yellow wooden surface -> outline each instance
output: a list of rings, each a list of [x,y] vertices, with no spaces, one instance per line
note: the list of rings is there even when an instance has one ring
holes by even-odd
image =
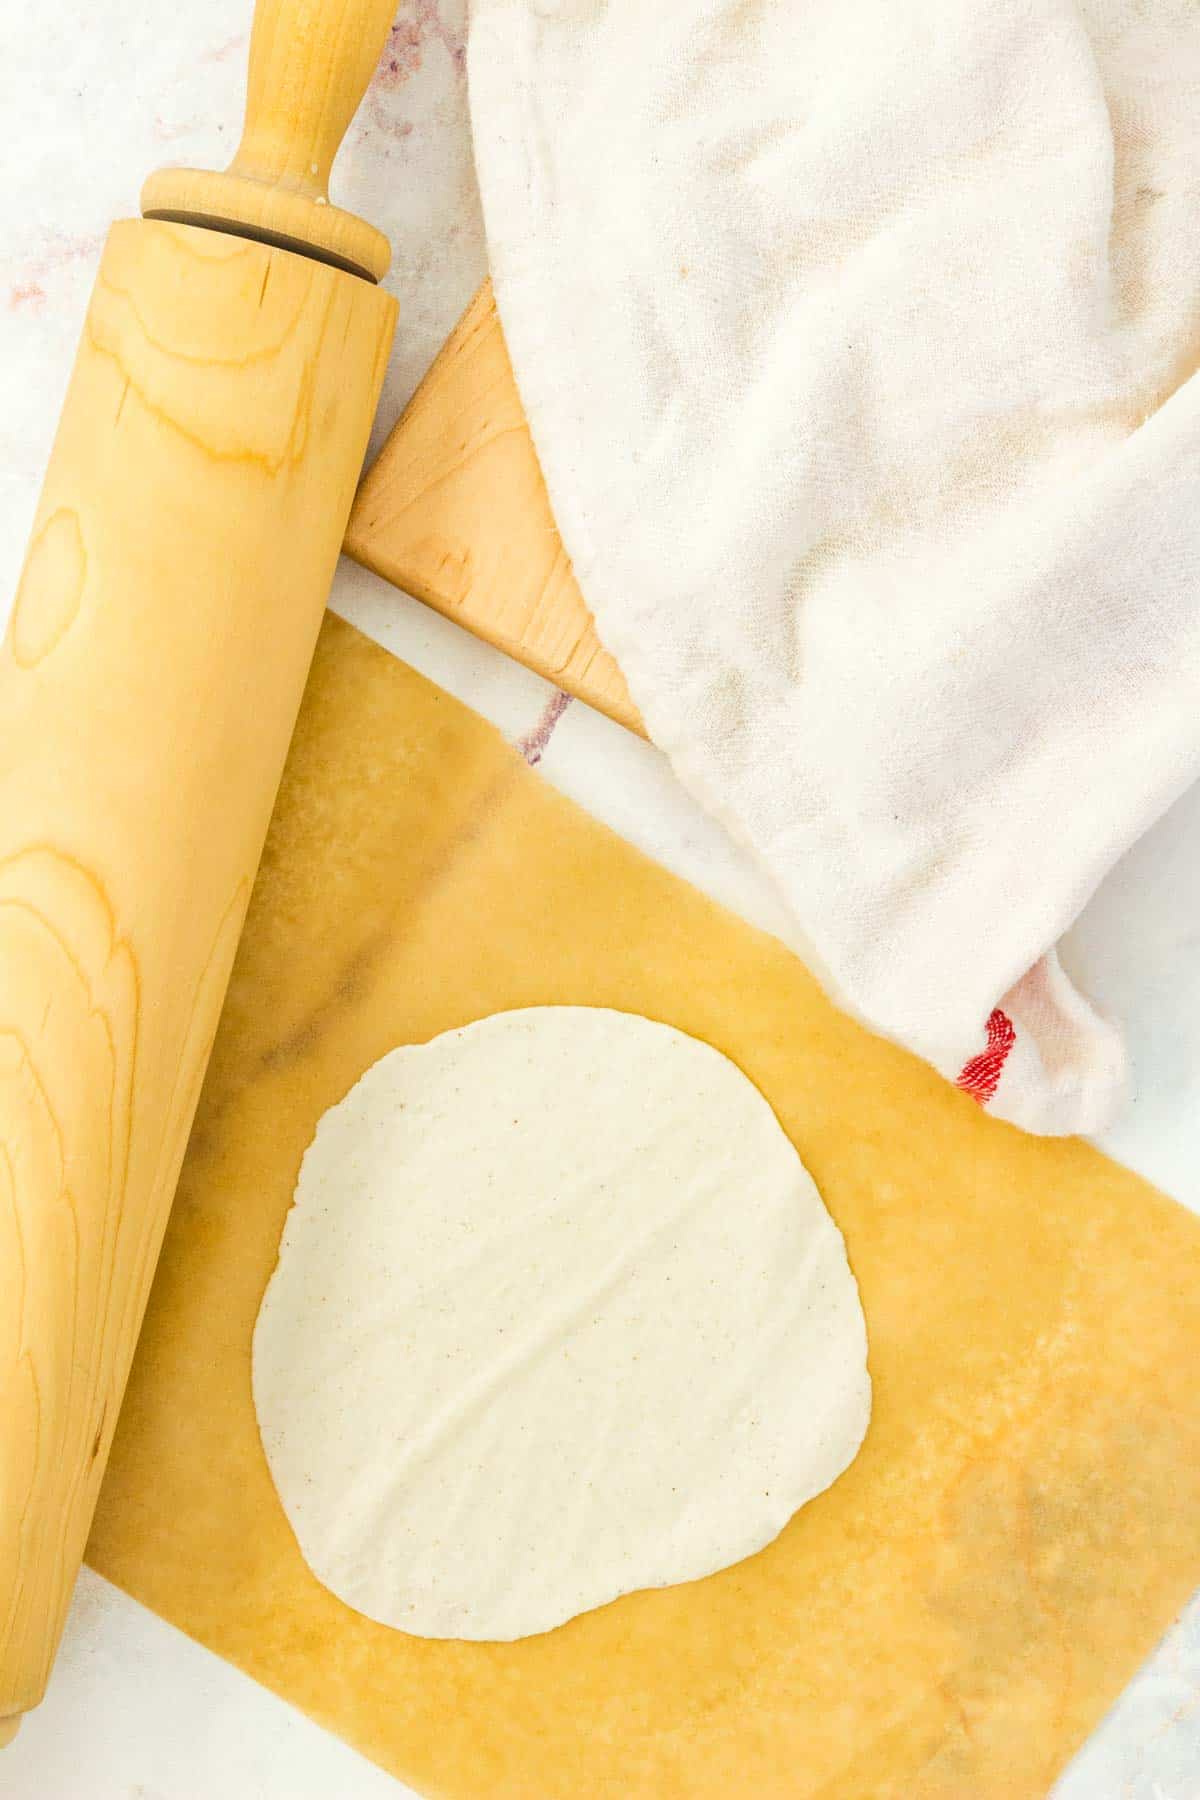
[[[490,287],[485,284],[452,335],[359,489],[344,544],[349,555],[565,689],[637,732],[644,728],[615,660],[602,648],[559,537],[519,398]]]
[[[83,1550],[158,1249],[387,359],[395,302],[361,279],[245,240],[162,223],[126,221],[112,229],[100,268],[0,662],[0,1719],[39,1699]]]
[[[325,625],[229,992],[88,1553],[94,1567],[427,1794],[470,1800],[1043,1800],[1056,1774],[1200,1579],[1200,1222],[1082,1143],[1031,1138],[993,1120],[924,1066],[838,1015],[796,958],[647,860],[548,788],[479,717],[332,618]],[[305,1148],[320,1117],[382,1053],[503,1008],[558,1002],[617,1007],[666,1021],[724,1050],[766,1094],[844,1231],[868,1321],[875,1412],[863,1451],[847,1473],[755,1558],[700,1583],[630,1596],[542,1637],[500,1645],[415,1640],[363,1619],[306,1571],[272,1486],[252,1414],[251,1335]]]
[[[345,131],[373,74],[396,9],[396,0],[256,0],[250,50],[245,122],[239,147],[226,173],[169,168],[154,173],[143,186],[142,209],[147,216],[245,228],[269,238],[294,240],[379,280],[390,263],[389,241],[369,223],[328,203],[330,171]]]

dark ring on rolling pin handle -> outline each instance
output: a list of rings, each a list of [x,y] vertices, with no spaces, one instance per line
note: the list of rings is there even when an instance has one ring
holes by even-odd
[[[235,236],[300,255],[362,279],[373,285],[378,285],[377,278],[367,270],[334,252],[302,239],[256,227],[240,220],[183,210],[163,209],[149,209],[142,214],[145,219],[189,225]]]

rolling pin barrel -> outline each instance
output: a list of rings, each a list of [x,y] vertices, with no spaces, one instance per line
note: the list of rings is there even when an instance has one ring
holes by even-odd
[[[386,365],[396,307],[372,281],[387,265],[386,239],[326,200],[329,165],[369,78],[391,19],[393,0],[264,0],[255,21],[243,145],[226,175],[166,170],[146,184],[145,218],[114,225],[103,255],[0,661],[0,1746],[44,1691],[88,1531],[182,1157]]]

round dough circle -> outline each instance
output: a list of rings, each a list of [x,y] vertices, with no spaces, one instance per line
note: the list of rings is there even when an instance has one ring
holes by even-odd
[[[704,1043],[638,1016],[587,1007],[545,1007],[499,1014],[381,1058],[323,1118],[307,1152],[253,1340],[253,1395],[270,1470],[306,1563],[335,1594],[368,1617],[421,1636],[508,1640],[546,1630],[631,1590],[697,1579],[759,1550],[855,1457],[871,1411],[864,1319],[841,1235],[763,1096],[729,1060]]]

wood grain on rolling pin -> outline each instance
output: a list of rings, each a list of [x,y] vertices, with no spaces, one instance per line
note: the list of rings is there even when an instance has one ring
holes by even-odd
[[[616,662],[602,647],[558,534],[488,283],[480,290],[440,354],[359,490],[343,547],[355,559],[632,730],[645,731]]]
[[[0,665],[0,1720],[37,1702],[44,1684],[86,1538],[141,1318],[386,360],[395,303],[366,282],[262,245],[163,222],[125,221],[114,228],[104,251]]]

